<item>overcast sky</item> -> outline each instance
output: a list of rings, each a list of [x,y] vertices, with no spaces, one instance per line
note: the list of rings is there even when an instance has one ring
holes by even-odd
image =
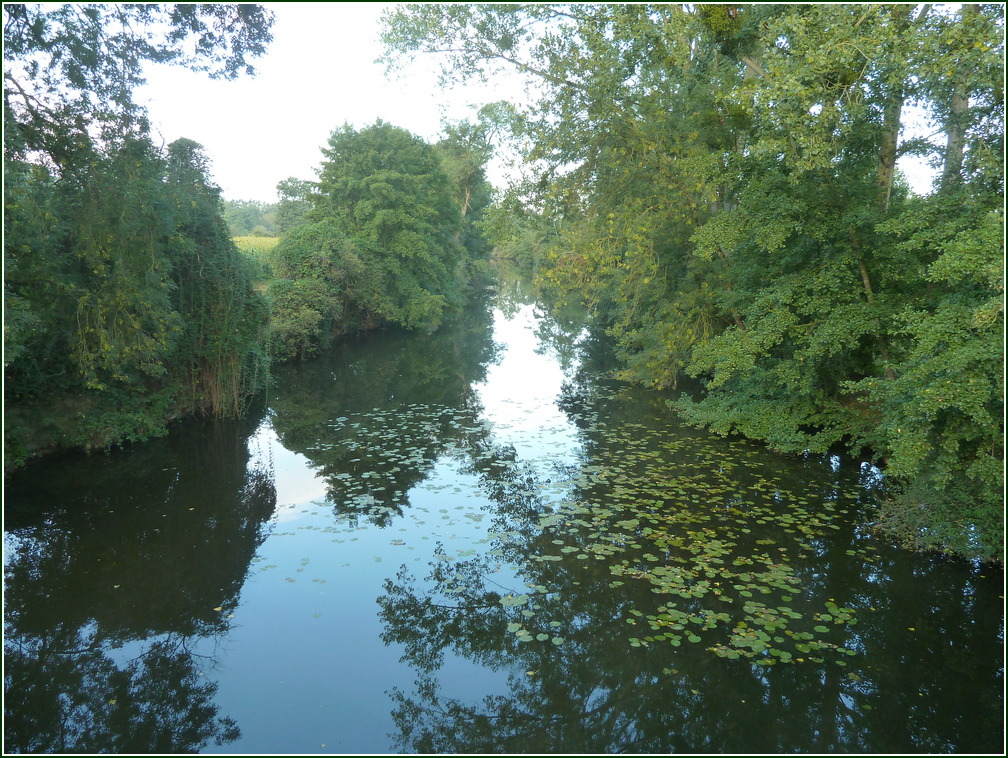
[[[442,118],[458,119],[475,116],[474,108],[494,100],[520,96],[520,86],[509,92],[478,87],[455,88],[447,94],[437,87],[434,67],[412,66],[401,79],[386,77],[383,65],[374,62],[385,50],[378,40],[379,18],[386,3],[264,3],[277,15],[267,55],[254,61],[258,74],[233,81],[207,79],[206,75],[168,66],[148,66],[148,84],[137,92],[137,101],[146,104],[157,135],[167,144],[182,136],[202,144],[212,163],[213,175],[227,200],[275,201],[275,184],[289,176],[312,180],[322,157],[320,152],[332,131],[347,122],[358,129],[382,119],[432,142],[438,137]]]
[[[313,180],[321,159],[321,150],[333,130],[347,123],[359,129],[382,119],[432,142],[438,137],[442,118],[460,119],[474,116],[477,107],[498,99],[521,100],[522,84],[497,81],[493,89],[475,85],[454,88],[446,93],[436,85],[436,62],[423,59],[404,71],[402,77],[386,77],[384,66],[374,61],[385,51],[378,40],[380,15],[391,3],[264,3],[277,15],[267,55],[255,61],[257,75],[232,81],[208,79],[205,75],[169,66],[149,66],[148,84],[137,92],[137,100],[147,105],[156,133],[167,143],[184,136],[202,144],[212,163],[213,176],[226,199],[274,202],[276,183],[288,177]],[[930,190],[930,172],[915,172],[902,163],[918,193]],[[502,173],[491,173],[491,181],[500,185]]]

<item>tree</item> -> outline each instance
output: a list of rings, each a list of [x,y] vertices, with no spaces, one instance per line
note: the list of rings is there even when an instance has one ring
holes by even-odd
[[[187,139],[178,139],[168,147],[167,180],[174,196],[173,220],[176,232],[171,245],[174,305],[180,316],[178,346],[174,366],[184,371],[182,383],[189,391],[196,409],[207,410],[218,416],[238,416],[248,396],[263,386],[268,375],[264,346],[266,337],[267,309],[262,297],[252,289],[250,265],[233,243],[223,217],[219,188],[213,185],[208,174],[209,162],[198,143]]]
[[[277,224],[287,230],[272,254],[273,271],[282,279],[270,288],[273,318],[272,343],[276,355],[284,357],[306,356],[326,347],[337,334],[389,324],[429,329],[439,325],[445,313],[462,305],[469,280],[487,252],[475,225],[490,192],[482,172],[487,146],[472,128],[449,127],[453,136],[436,148],[404,130],[380,121],[358,132],[347,124],[331,134],[316,183],[288,179],[277,185],[281,198]]]
[[[5,316],[5,358],[6,462],[17,463],[39,448],[66,446],[102,447],[163,432],[165,421],[180,413],[209,411],[220,416],[240,412],[244,397],[266,378],[260,343],[267,315],[224,225],[218,189],[209,181],[208,162],[197,143],[180,139],[163,153],[150,142],[144,111],[131,100],[146,62],[178,63],[229,78],[252,70],[249,60],[265,51],[273,15],[258,6],[67,5],[55,6],[4,5]]]
[[[492,156],[491,132],[492,126],[484,117],[485,108],[478,123],[465,122],[445,123],[443,127],[444,137],[436,146],[441,156],[442,165],[454,186],[453,196],[460,208],[462,223],[452,241],[463,246],[469,258],[476,260],[485,258],[488,252],[488,246],[479,226],[484,211],[492,200],[492,188],[486,177],[486,165]]]
[[[452,196],[452,185],[434,148],[404,130],[380,121],[358,132],[347,125],[333,132],[323,153],[314,207],[308,218],[315,220],[330,219],[351,242],[355,252],[375,274],[384,297],[374,305],[382,319],[409,327],[437,324],[446,308],[461,305],[464,286],[461,249],[454,239],[462,224],[460,208]]]
[[[223,214],[228,226],[231,236],[275,236],[276,230],[277,205],[245,200],[231,201],[224,200],[223,205]]]
[[[237,415],[246,397],[262,385],[268,374],[261,348],[267,316],[261,297],[252,290],[247,264],[232,243],[221,214],[219,191],[209,180],[203,148],[191,140],[177,140],[162,157],[146,139],[134,139],[108,155],[94,154],[88,175],[53,183],[46,169],[15,161],[7,189],[6,218],[11,235],[5,241],[7,294],[13,300],[20,318],[5,335],[14,348],[5,367],[5,401],[12,420],[7,429],[13,461],[30,452],[29,439],[102,447],[118,441],[141,439],[162,432],[166,420],[179,411]]]
[[[363,267],[340,231],[330,220],[297,226],[285,234],[272,253],[273,272],[280,278],[271,284],[269,291],[271,311],[271,347],[275,356],[281,360],[295,357],[304,358],[328,347],[333,337],[344,331],[371,326],[362,314],[346,312],[352,306],[352,294]]]
[[[144,83],[143,66],[146,62],[180,64],[216,77],[232,78],[254,72],[250,59],[263,54],[271,39],[272,13],[255,4],[67,4],[54,7],[12,3],[4,5],[4,93],[5,149],[20,153],[39,151],[63,169],[73,162],[76,151],[96,137],[113,140],[129,130],[146,131],[145,113],[132,100],[133,89]]]
[[[277,183],[278,202],[275,225],[278,233],[282,234],[304,222],[306,215],[312,206],[311,196],[314,185],[310,182],[290,177]]]

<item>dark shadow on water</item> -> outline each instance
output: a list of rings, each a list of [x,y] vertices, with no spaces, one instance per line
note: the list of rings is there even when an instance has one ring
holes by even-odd
[[[37,463],[10,477],[5,484],[5,750],[11,752],[190,752],[235,740],[240,732],[234,721],[218,712],[212,675],[215,645],[226,636],[252,556],[267,534],[276,499],[269,461],[250,460],[248,439],[260,419],[237,422],[188,422],[166,437],[130,451]]]

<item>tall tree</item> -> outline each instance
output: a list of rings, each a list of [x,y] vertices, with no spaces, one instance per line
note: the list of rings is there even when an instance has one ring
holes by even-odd
[[[383,317],[410,327],[437,322],[446,306],[459,304],[462,293],[461,250],[454,238],[461,225],[461,210],[453,198],[451,183],[436,151],[422,140],[402,129],[380,121],[358,132],[347,125],[333,132],[323,153],[312,219],[332,219],[360,252],[375,263],[384,291],[390,293],[389,310]]]
[[[493,147],[491,142],[493,125],[482,117],[477,123],[465,122],[446,123],[443,127],[444,137],[436,146],[441,157],[442,165],[453,185],[453,196],[460,209],[462,223],[454,235],[453,241],[465,248],[468,258],[475,260],[486,258],[488,246],[479,226],[484,211],[491,202],[493,189],[486,177],[486,166],[493,154]]]
[[[267,319],[266,304],[253,289],[249,265],[232,242],[223,215],[219,189],[209,178],[209,162],[198,142],[180,138],[168,146],[166,177],[173,201],[172,214],[175,232],[169,244],[173,281],[172,295],[175,308],[180,318],[174,367],[183,373],[181,380],[195,406],[219,416],[236,416],[241,414],[246,397],[264,384],[268,371],[263,349]]]
[[[278,199],[278,204],[276,216],[276,230],[281,234],[288,231],[304,221],[306,215],[312,206],[311,197],[314,186],[312,182],[290,177],[279,182],[276,187]]]
[[[281,201],[281,210],[311,201],[311,209],[304,213],[304,222],[287,230],[272,254],[274,272],[282,279],[271,286],[273,350],[281,357],[305,356],[325,347],[335,334],[389,324],[412,328],[434,328],[445,314],[463,304],[473,265],[486,251],[480,248],[471,223],[485,202],[480,168],[466,164],[472,147],[458,140],[439,150],[405,130],[380,121],[359,131],[347,125],[331,133],[316,183],[285,180],[277,188],[289,198]],[[457,198],[464,201],[468,190],[468,227]],[[445,169],[456,171],[451,178]]]

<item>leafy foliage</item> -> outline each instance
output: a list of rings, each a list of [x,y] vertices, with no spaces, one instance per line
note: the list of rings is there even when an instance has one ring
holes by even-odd
[[[219,189],[210,184],[206,171],[207,162],[199,145],[183,138],[168,147],[168,183],[181,191],[175,205],[176,234],[172,251],[175,255],[173,296],[182,320],[176,366],[184,364],[186,372],[184,383],[191,391],[196,407],[209,409],[216,415],[239,415],[243,399],[263,385],[269,370],[263,349],[268,313],[262,297],[253,290],[250,266],[232,242],[222,216]]]
[[[159,431],[165,419],[181,411],[205,410],[220,416],[240,413],[244,397],[262,385],[268,371],[261,345],[267,316],[261,297],[252,291],[248,265],[229,238],[220,211],[219,191],[209,183],[200,147],[189,139],[174,142],[163,159],[146,140],[133,140],[110,156],[97,156],[81,183],[52,182],[43,168],[12,162],[7,194],[7,220],[13,235],[5,241],[6,289],[17,317],[7,325],[6,400],[9,408],[44,406],[57,410],[73,398],[63,413],[93,420],[70,433],[65,443],[103,446],[117,440],[143,438]],[[25,429],[14,423],[15,434],[30,435],[31,421]],[[41,210],[31,204],[31,197],[45,198]],[[42,447],[61,442],[58,438],[43,441]]]
[[[325,347],[334,335],[391,323],[408,328],[434,328],[446,312],[461,306],[474,263],[487,254],[474,222],[488,199],[488,186],[481,172],[487,156],[461,141],[446,140],[439,150],[404,130],[380,121],[358,132],[347,125],[332,132],[315,185],[288,179],[277,187],[283,196],[278,217],[286,208],[294,219],[300,212],[299,205],[311,200],[311,210],[303,213],[304,222],[288,230],[272,254],[273,273],[285,280],[274,284],[270,292],[273,309],[273,348],[279,357],[305,356]],[[455,172],[450,178],[446,166]]]
[[[444,124],[445,137],[436,146],[441,158],[442,165],[453,186],[453,196],[460,209],[462,224],[453,237],[455,243],[463,246],[468,264],[487,258],[489,245],[482,232],[481,225],[484,214],[492,199],[492,188],[486,177],[485,166],[492,156],[493,107],[489,106],[482,109],[479,123],[461,122]]]
[[[5,148],[10,149],[13,144],[41,152],[61,167],[74,160],[78,150],[89,144],[97,128],[105,138],[114,138],[127,129],[145,130],[146,120],[142,111],[131,99],[134,88],[144,83],[143,66],[145,62],[177,64],[208,73],[212,77],[234,78],[243,73],[255,73],[250,59],[263,54],[271,39],[272,13],[255,4],[65,4],[52,7],[13,3],[4,5],[4,82]]]
[[[366,257],[371,253],[384,290],[389,295],[382,317],[408,327],[436,323],[449,299],[458,304],[457,285],[461,252],[454,238],[461,224],[460,210],[452,195],[450,182],[434,149],[406,131],[379,121],[372,127],[358,132],[347,126],[334,131],[324,152],[313,219],[332,219]]]
[[[223,215],[232,236],[239,237],[251,236],[264,237],[275,236],[278,231],[276,227],[278,205],[246,200],[231,201],[225,200],[223,204]]]
[[[320,222],[315,224],[299,226],[283,237],[271,254],[273,271],[282,278],[272,283],[269,292],[271,307],[271,343],[273,352],[278,358],[305,357],[327,347],[337,330],[336,320],[344,311],[344,293],[348,288],[348,278],[361,273],[363,264],[347,248],[346,241],[331,222]],[[361,321],[356,326],[365,326]]]
[[[275,228],[278,233],[283,233],[304,222],[306,215],[311,208],[311,195],[313,183],[290,177],[277,183],[278,202],[276,212]]]

